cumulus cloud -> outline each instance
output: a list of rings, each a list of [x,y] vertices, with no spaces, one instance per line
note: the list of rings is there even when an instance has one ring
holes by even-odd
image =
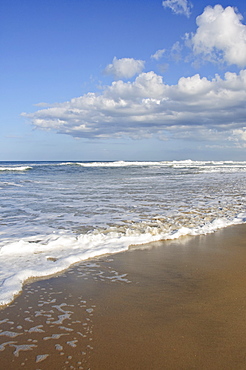
[[[161,59],[164,53],[165,53],[165,49],[161,49],[157,50],[152,56],[151,54],[151,58],[157,60]]]
[[[208,6],[201,15],[196,18],[198,28],[195,34],[191,38],[193,50],[196,55],[200,54],[211,61],[220,61],[225,62],[229,65],[235,64],[240,67],[246,67],[246,26],[242,22],[242,17],[234,8],[229,6],[225,9],[220,5],[213,6],[215,7]]]
[[[218,76],[211,80],[197,74],[193,76],[180,78],[176,85],[169,85],[164,83],[162,77],[153,72],[141,73],[133,82],[115,81],[104,89],[100,94],[89,93],[66,102],[56,104],[29,114],[22,114],[29,119],[35,127],[43,129],[51,129],[63,134],[67,134],[74,137],[93,138],[127,137],[136,138],[150,137],[152,135],[163,137],[168,133],[168,137],[187,132],[198,133],[205,132],[227,132],[229,136],[233,134],[244,138],[246,122],[246,70],[242,70],[239,74],[227,72],[223,79]]]
[[[133,58],[124,58],[118,59],[114,56],[112,64],[110,64],[105,68],[104,72],[109,75],[114,75],[115,79],[122,78],[130,78],[137,74],[138,74],[143,70],[145,62],[141,60],[137,60]]]
[[[191,3],[186,0],[166,0],[162,2],[163,7],[165,8],[169,8],[176,14],[182,14],[188,17],[190,16],[191,12],[191,8],[193,7],[192,3]]]

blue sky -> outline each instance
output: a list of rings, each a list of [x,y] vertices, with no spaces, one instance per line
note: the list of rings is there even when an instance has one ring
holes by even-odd
[[[174,159],[225,160],[246,160],[246,5],[244,0],[231,1],[141,0],[2,0],[0,10],[1,91],[0,160],[170,160]]]

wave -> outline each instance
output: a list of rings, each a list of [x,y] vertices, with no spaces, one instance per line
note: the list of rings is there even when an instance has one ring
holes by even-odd
[[[111,161],[107,162],[65,162],[58,164],[61,165],[75,165],[85,167],[119,167],[138,166],[159,166],[164,162],[158,162],[146,161],[148,162],[140,161]]]
[[[246,172],[246,162],[222,161],[205,161],[183,160],[177,161],[123,161],[101,162],[65,162],[58,164],[63,166],[68,165],[79,166],[85,168],[112,168],[135,167],[171,168],[179,170],[189,170],[203,173],[218,172],[222,173],[239,172]]]
[[[76,236],[62,232],[45,236],[39,235],[9,242],[2,247],[0,251],[0,257],[1,269],[0,276],[2,283],[0,286],[0,305],[8,305],[21,290],[24,283],[28,278],[38,278],[53,275],[63,271],[73,264],[103,255],[108,254],[112,254],[127,250],[132,246],[138,246],[142,248],[144,244],[155,241],[176,239],[186,235],[194,235],[207,234],[230,225],[244,223],[246,222],[246,214],[242,213],[232,220],[221,218],[216,219],[211,222],[193,228],[183,226],[175,230],[166,230],[163,226],[158,227],[126,228],[121,227],[102,230],[97,230]]]
[[[1,168],[0,166],[0,171],[25,171],[30,170],[33,168],[30,166],[12,166],[8,167],[2,166]]]
[[[19,187],[23,187],[23,185],[11,182],[0,182],[0,187],[2,188],[8,186]]]
[[[76,164],[85,167],[119,167],[138,166],[159,166],[163,163],[161,162],[143,162],[135,161],[131,162],[125,161],[117,161],[113,162],[100,162],[82,163],[78,163]]]
[[[39,166],[37,167],[48,166],[69,166],[92,167],[157,167],[168,167],[180,169],[190,168],[201,169],[206,169],[207,171],[221,169],[231,169],[229,168],[246,170],[246,161],[199,161],[188,159],[184,160],[160,161],[126,161],[122,160],[116,161],[81,161],[55,162],[39,162],[31,163],[31,165],[20,165],[0,166],[0,171],[24,171],[33,169],[33,166]]]
[[[99,161],[91,162],[63,162],[58,165],[76,165],[86,167],[116,167],[139,166],[172,166],[176,167],[180,166],[184,167],[188,167],[212,166],[238,166],[236,167],[246,166],[246,161],[239,162],[229,161],[196,161],[187,159],[189,160],[183,160],[175,161],[177,160],[169,161],[122,161],[124,160],[118,161],[109,161],[103,162]]]

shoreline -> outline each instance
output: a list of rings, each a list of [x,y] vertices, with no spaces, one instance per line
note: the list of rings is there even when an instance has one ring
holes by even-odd
[[[10,305],[0,311],[0,350],[2,354],[2,365],[12,369],[20,368],[31,369],[89,369],[93,370],[110,369],[200,369],[244,369],[246,362],[245,344],[246,338],[246,326],[245,322],[246,304],[245,290],[246,276],[245,266],[246,248],[246,224],[227,227],[212,234],[186,237],[175,240],[155,242],[112,255],[107,255],[77,264],[57,276],[46,278],[25,284],[23,291]]]

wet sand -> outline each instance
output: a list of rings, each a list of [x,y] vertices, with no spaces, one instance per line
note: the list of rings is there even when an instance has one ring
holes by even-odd
[[[74,266],[60,276],[28,284],[24,287],[23,292],[10,306],[0,311],[0,368],[17,369],[88,369],[92,370],[165,369],[246,369],[246,359],[246,225],[237,225],[206,236],[186,237],[176,241],[160,242],[111,256],[106,256]]]

